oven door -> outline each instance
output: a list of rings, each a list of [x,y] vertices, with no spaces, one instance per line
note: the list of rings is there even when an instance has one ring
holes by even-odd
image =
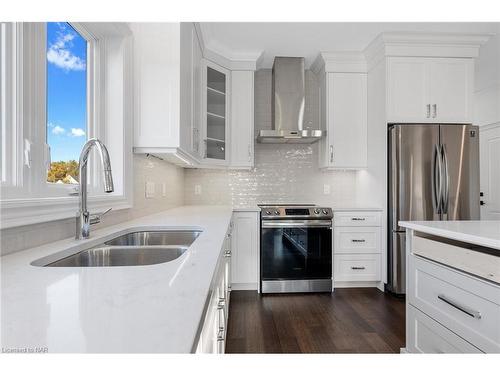
[[[263,292],[297,291],[331,291],[332,263],[332,225],[330,220],[262,220],[261,235],[261,276]],[[321,285],[320,290],[310,285]],[[305,281],[303,282],[283,283],[287,281]],[[267,286],[272,286],[270,291]]]

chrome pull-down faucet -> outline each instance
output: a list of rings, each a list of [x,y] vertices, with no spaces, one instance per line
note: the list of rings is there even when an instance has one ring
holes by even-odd
[[[102,216],[106,213],[110,211],[110,209],[99,215],[92,215],[88,212],[87,205],[87,166],[90,150],[95,146],[98,151],[103,169],[104,179],[104,191],[111,194],[114,190],[110,159],[106,146],[102,142],[95,138],[91,138],[85,143],[82,149],[79,160],[79,178],[80,182],[79,191],[79,210],[76,216],[76,239],[85,239],[89,238],[90,232],[90,225],[99,223]]]

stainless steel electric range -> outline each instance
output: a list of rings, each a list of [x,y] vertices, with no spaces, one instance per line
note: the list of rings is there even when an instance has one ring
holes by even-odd
[[[332,220],[333,214],[331,208],[325,208],[312,205],[280,205],[266,204],[261,206],[261,238],[260,271],[261,293],[319,292],[330,292],[332,288]]]

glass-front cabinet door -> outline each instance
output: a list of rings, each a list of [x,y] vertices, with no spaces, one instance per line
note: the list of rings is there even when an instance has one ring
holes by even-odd
[[[227,140],[229,139],[228,134],[229,104],[229,71],[219,66],[208,61],[205,61],[204,68],[204,128],[203,137],[204,157],[205,161],[211,164],[226,164],[229,157]]]

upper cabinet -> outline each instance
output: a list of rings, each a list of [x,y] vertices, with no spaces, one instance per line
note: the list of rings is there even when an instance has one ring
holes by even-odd
[[[322,62],[316,62],[312,68],[317,74],[320,90],[320,117],[321,129],[326,131],[326,136],[319,141],[319,168],[334,169],[362,169],[367,167],[367,75],[363,57],[358,54],[321,54]]]
[[[134,68],[135,90],[134,153],[149,153],[184,167],[209,168],[215,167],[242,168],[253,168],[253,104],[254,88],[253,77],[256,61],[247,60],[240,62],[228,59],[209,50],[210,59],[205,57],[206,50],[194,23],[131,23],[134,39]],[[239,96],[233,99],[232,90]]]
[[[226,165],[228,161],[230,154],[227,149],[230,118],[230,71],[215,64],[205,60],[203,74],[203,131],[203,140],[202,149],[204,154],[203,158],[205,163],[213,163],[219,165]]]
[[[472,58],[437,58],[415,57],[389,57],[387,71],[388,83],[388,108],[388,122],[409,122],[430,123],[434,122],[447,123],[471,123],[473,114],[473,77],[474,63]]]

